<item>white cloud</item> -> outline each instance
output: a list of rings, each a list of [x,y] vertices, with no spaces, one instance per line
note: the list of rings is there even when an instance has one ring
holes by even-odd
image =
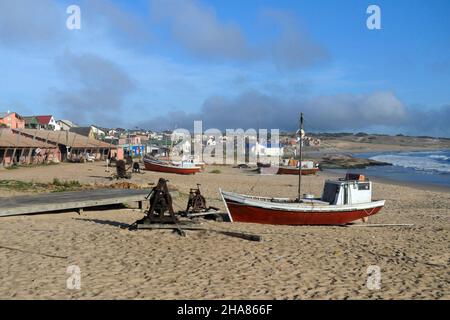
[[[195,0],[151,0],[151,7],[152,15],[155,19],[168,25],[174,38],[181,46],[194,56],[214,60],[221,59],[253,63],[262,61],[273,63],[280,69],[289,70],[307,67],[326,61],[329,57],[325,48],[311,38],[296,22],[296,17],[286,11],[264,10],[261,16],[271,29],[275,28],[279,29],[278,34],[273,38],[266,37],[259,43],[252,43],[238,25],[232,22],[221,20],[213,8]]]
[[[239,26],[233,23],[220,21],[215,11],[212,7],[202,5],[198,2],[194,0],[153,0],[151,3],[151,11],[153,16],[157,19],[163,21],[168,21],[174,37],[186,48],[191,52],[201,57],[210,57],[240,59],[247,58],[251,54],[245,38]]]

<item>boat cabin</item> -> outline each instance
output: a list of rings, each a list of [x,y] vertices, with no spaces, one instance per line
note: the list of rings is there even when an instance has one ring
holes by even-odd
[[[327,202],[331,205],[342,205],[366,203],[370,203],[372,200],[372,183],[364,178],[362,175],[348,175],[343,180],[327,180],[325,183],[321,199],[321,201]]]

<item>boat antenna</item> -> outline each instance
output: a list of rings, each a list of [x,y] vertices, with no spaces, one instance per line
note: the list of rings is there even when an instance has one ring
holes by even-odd
[[[303,113],[301,113],[300,116],[300,120],[299,137],[298,142],[299,140],[299,164],[298,179],[299,177],[298,186],[298,197],[297,201],[300,202],[301,202],[301,187],[302,167],[302,147],[303,129]]]

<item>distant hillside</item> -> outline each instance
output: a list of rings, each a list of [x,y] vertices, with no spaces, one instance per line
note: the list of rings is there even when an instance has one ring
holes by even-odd
[[[350,133],[325,133],[309,134],[313,137],[321,140],[320,150],[327,149],[335,150],[362,151],[403,150],[443,149],[450,149],[450,138],[437,138],[424,136],[419,137],[399,135],[393,136],[381,134],[369,134],[361,132],[356,134]]]
[[[362,132],[357,134],[349,133],[330,133],[308,134],[308,136],[316,139],[320,139],[320,146],[304,146],[304,157],[315,162],[320,164],[322,168],[364,168],[368,166],[381,165],[386,165],[389,163],[383,163],[353,155],[359,153],[382,152],[397,152],[422,151],[439,150],[443,149],[450,150],[450,139],[446,138],[422,137],[416,137],[400,135],[393,136],[380,134],[367,134]],[[294,146],[284,148],[285,158],[295,157],[296,154]]]

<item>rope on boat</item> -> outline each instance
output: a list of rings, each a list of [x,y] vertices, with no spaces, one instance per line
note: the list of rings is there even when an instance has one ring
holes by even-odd
[[[368,213],[368,209],[364,209],[364,212],[367,213],[365,214],[369,216],[372,215],[372,214],[375,209],[376,208],[371,208],[370,213]]]

